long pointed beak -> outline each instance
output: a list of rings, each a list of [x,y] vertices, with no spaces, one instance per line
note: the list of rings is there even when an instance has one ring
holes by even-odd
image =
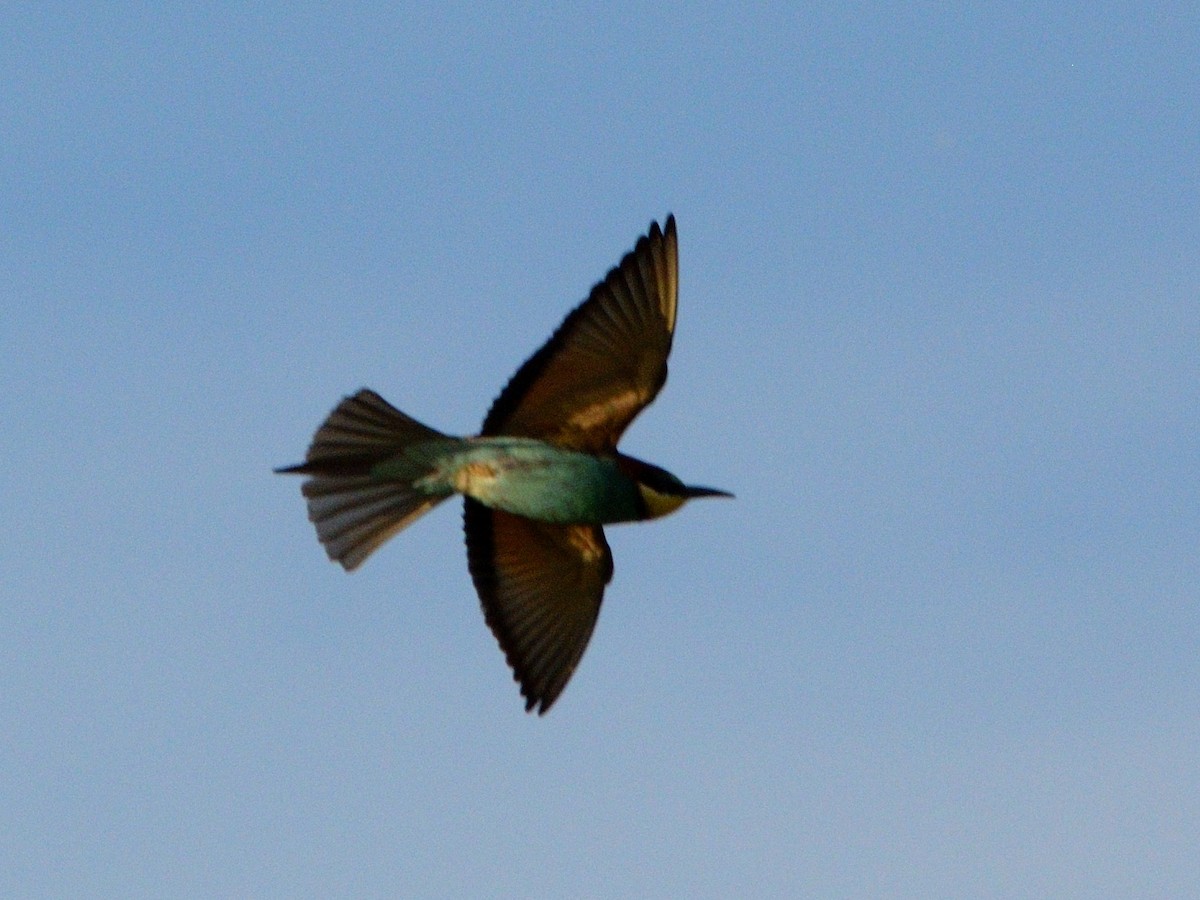
[[[717,489],[697,486],[686,486],[687,498],[712,497],[721,497],[734,498],[733,494],[729,492]]]

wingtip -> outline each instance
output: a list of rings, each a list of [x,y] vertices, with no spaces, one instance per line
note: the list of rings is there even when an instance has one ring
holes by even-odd
[[[520,692],[525,701],[525,712],[528,714],[536,712],[538,717],[545,716],[561,694],[562,688],[555,691],[536,691],[531,683],[527,683],[517,671],[512,659],[506,653],[506,658],[513,670],[513,678],[520,687]]]
[[[669,213],[665,218],[661,224],[656,220],[652,220],[647,236],[653,239],[665,237],[669,239],[675,235],[676,229],[676,221],[673,213]]]
[[[539,697],[527,691],[526,687],[514,673],[514,680],[519,685],[521,697],[524,702],[524,709],[525,713],[531,715],[535,713],[539,717],[544,716],[553,701],[547,703],[544,697]]]

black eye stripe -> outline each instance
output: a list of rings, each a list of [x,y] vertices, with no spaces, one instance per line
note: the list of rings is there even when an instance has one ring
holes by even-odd
[[[659,467],[631,457],[619,455],[616,463],[625,474],[647,488],[664,495],[677,497],[686,496],[686,488],[674,475]]]
[[[643,474],[642,481],[649,487],[660,493],[668,495],[679,495],[681,491],[677,480],[664,471],[651,467],[651,470]]]

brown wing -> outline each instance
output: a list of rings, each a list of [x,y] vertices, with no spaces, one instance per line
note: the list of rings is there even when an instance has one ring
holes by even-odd
[[[613,572],[611,553],[600,526],[562,526],[537,522],[488,508],[469,498],[465,501],[464,521],[469,568],[488,623],[503,651],[525,698],[527,712],[537,706],[539,714],[545,714],[565,687],[586,648],[598,616],[604,590]]]
[[[667,378],[667,362],[675,324],[678,288],[678,253],[674,216],[669,216],[663,232],[655,222],[630,253],[593,288],[588,298],[570,313],[548,342],[519,369],[494,403],[483,425],[483,435],[505,434],[534,437],[565,447],[592,452],[610,452],[631,420],[654,398]]]

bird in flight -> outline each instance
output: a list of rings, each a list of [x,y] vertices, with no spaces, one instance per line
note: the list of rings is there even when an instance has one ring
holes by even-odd
[[[303,463],[275,471],[308,476],[302,487],[310,518],[329,557],[349,571],[357,567],[382,543],[450,496],[462,493],[468,566],[488,624],[503,651],[529,710],[544,714],[561,694],[580,660],[593,631],[614,563],[602,526],[666,516],[691,498],[733,495],[712,488],[688,486],[667,471],[619,452],[615,445],[632,420],[654,399],[665,382],[676,317],[678,285],[678,243],[673,215],[661,230],[657,221],[511,379],[490,408],[478,437],[452,437],[419,423],[367,388],[342,400],[316,432]]]

